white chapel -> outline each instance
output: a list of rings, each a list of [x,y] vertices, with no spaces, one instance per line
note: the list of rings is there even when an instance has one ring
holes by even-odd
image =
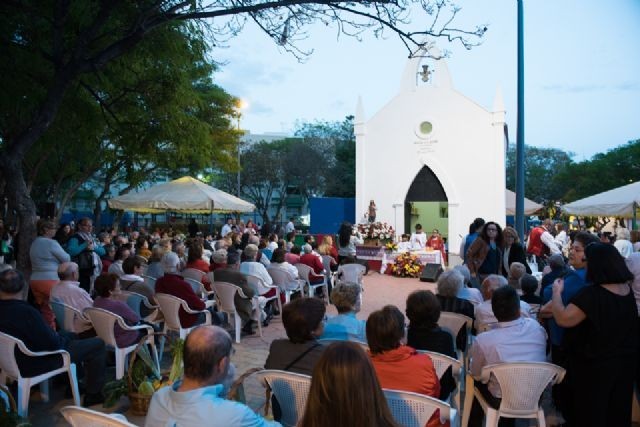
[[[354,124],[356,139],[356,218],[363,217],[371,200],[375,201],[377,208],[377,220],[393,225],[398,234],[411,233],[417,223],[421,224],[428,235],[435,228],[447,239],[450,254],[457,254],[462,236],[467,234],[470,223],[477,217],[505,224],[505,155],[508,141],[505,120],[505,110],[501,92],[497,89],[492,112],[487,110],[455,89],[445,60],[428,58],[423,56],[409,59],[403,74],[399,92],[379,111],[366,120],[362,100],[358,100]]]

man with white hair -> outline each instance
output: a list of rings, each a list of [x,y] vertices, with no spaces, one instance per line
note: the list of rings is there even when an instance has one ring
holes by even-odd
[[[482,293],[485,301],[475,307],[475,321],[476,329],[480,332],[498,323],[498,321],[493,312],[491,299],[495,290],[503,286],[508,286],[507,279],[501,275],[491,274],[482,283]],[[531,307],[525,301],[519,301],[521,317],[531,318]]]
[[[242,262],[240,266],[240,272],[244,274],[258,277],[263,280],[264,283],[268,285],[272,285],[273,281],[271,277],[262,263],[255,261],[258,254],[258,248],[255,244],[251,243],[245,247],[243,254],[245,261]]]
[[[73,262],[65,262],[60,265],[58,269],[58,275],[61,281],[51,289],[50,300],[60,302],[78,310],[82,313],[84,309],[93,306],[93,301],[87,291],[79,286],[79,272],[78,265]],[[71,332],[84,336],[89,331],[94,331],[90,322],[79,316],[73,318],[73,324],[69,326]],[[95,336],[95,333],[89,333],[90,335]]]
[[[163,255],[161,262],[165,273],[163,277],[159,278],[156,283],[156,293],[163,293],[172,295],[185,301],[190,309],[195,310],[204,310],[206,306],[204,302],[196,295],[191,286],[183,278],[178,272],[178,267],[180,264],[180,260],[177,254],[173,252],[168,252]],[[204,322],[205,316],[203,313],[197,314],[192,314],[186,313],[181,307],[179,313],[180,322],[183,328],[187,328],[199,323]],[[215,315],[212,319],[216,319]]]
[[[633,245],[630,241],[631,236],[630,232],[627,228],[619,226],[616,230],[616,239],[614,243],[614,246],[625,259],[634,252]]]
[[[453,269],[462,275],[464,279],[463,285],[458,292],[457,297],[463,299],[470,301],[474,306],[481,304],[484,300],[480,291],[480,290],[470,286],[471,278],[470,269],[464,264],[456,265]]]
[[[153,395],[144,426],[150,427],[175,425],[186,426],[206,425],[211,426],[261,427],[280,426],[280,423],[263,419],[248,407],[240,403],[225,399],[225,383],[229,377],[232,342],[231,337],[224,329],[214,326],[202,326],[193,330],[188,336],[184,345],[184,378],[171,386],[160,389]]]
[[[270,267],[270,259],[264,254],[262,250],[258,249],[258,254],[256,257],[256,261],[262,264],[266,267]],[[260,245],[260,239],[258,236],[252,235],[251,237],[250,235],[248,242],[249,244],[253,244],[257,247],[261,246]]]

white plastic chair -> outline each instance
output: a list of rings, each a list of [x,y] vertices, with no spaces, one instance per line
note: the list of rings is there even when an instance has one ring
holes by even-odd
[[[146,275],[142,275],[143,279],[144,277],[145,284],[147,284],[155,291],[157,279],[151,276]]]
[[[73,427],[136,427],[136,425],[131,423],[121,414],[108,414],[77,406],[65,406],[60,411],[68,423]]]
[[[328,291],[327,278],[323,274],[323,283],[311,284],[309,278],[311,272],[314,270],[310,267],[305,264],[299,263],[294,265],[298,270],[299,278],[305,281],[307,285],[308,293],[309,298],[315,296],[315,290],[319,287],[324,287],[324,293],[323,298],[328,305]]]
[[[201,324],[211,325],[211,313],[207,310],[192,310],[184,300],[169,294],[157,293],[156,298],[164,317],[164,327],[163,332],[166,333],[171,330],[173,331],[177,331],[181,339],[185,339],[189,332],[194,328],[200,324],[186,328],[182,327],[179,317],[179,311],[181,307],[186,313],[193,314],[205,313],[205,322]]]
[[[115,351],[116,373],[116,379],[120,379],[124,377],[127,355],[136,349],[138,342],[126,347],[121,348],[117,345],[115,337],[114,327],[117,323],[120,328],[130,331],[136,331],[143,330],[147,331],[148,337],[143,337],[151,347],[154,360],[159,370],[158,356],[153,337],[153,328],[145,325],[131,326],[127,325],[122,317],[107,310],[91,307],[84,310],[85,316],[90,319],[98,336],[105,342],[107,349]]]
[[[286,271],[280,269],[274,268],[266,268],[269,274],[273,280],[273,284],[279,288],[280,292],[285,295],[285,303],[289,303],[291,296],[294,292],[299,292],[304,293],[304,285],[306,282],[296,277],[293,282],[290,280],[289,276]],[[297,288],[291,289],[291,284],[293,283],[297,284]]]
[[[268,301],[276,300],[278,306],[279,312],[282,313],[282,306],[280,298],[280,289],[278,286],[268,285],[259,277],[248,274],[245,274],[248,283],[255,291],[257,295],[263,296],[267,293],[274,289],[275,289],[275,296],[269,297],[264,298]]]
[[[210,295],[214,295],[212,291],[207,291],[204,285],[201,281],[195,279],[184,277],[185,281],[190,284],[195,294],[199,296],[202,300],[207,300]]]
[[[75,404],[80,406],[80,397],[77,380],[76,371],[76,365],[71,362],[70,354],[64,350],[34,352],[29,350],[21,340],[5,333],[0,333],[0,383],[5,385],[7,377],[17,380],[18,384],[18,414],[23,417],[27,417],[29,404],[30,390],[33,385],[40,384],[40,388],[44,402],[48,401],[49,396],[48,379],[62,373],[67,373],[70,383]],[[22,377],[15,358],[15,346],[24,354],[28,356],[35,357],[54,355],[59,355],[62,359],[62,365],[61,367],[34,377]]]
[[[397,423],[405,427],[424,427],[436,411],[439,410],[440,422],[444,424],[445,422],[449,421],[451,427],[457,427],[459,422],[456,410],[452,408],[446,403],[432,397],[416,393],[386,389],[382,389],[392,415]]]
[[[442,329],[451,333],[454,339],[454,345],[457,350],[456,338],[460,330],[466,326],[467,338],[466,352],[469,349],[471,341],[471,328],[474,320],[469,317],[461,314],[450,312],[444,312],[443,310],[437,323]]]
[[[148,298],[144,295],[130,291],[121,291],[117,294],[113,294],[115,298],[125,303],[130,308],[140,317],[144,320],[151,323],[162,323],[162,318],[159,306],[151,304]],[[142,316],[140,311],[141,305],[144,305],[147,309],[152,310],[151,314],[145,317]]]
[[[556,365],[544,362],[515,362],[490,365],[486,366],[482,369],[480,379],[481,383],[487,383],[491,376],[495,377],[500,387],[502,396],[500,407],[496,409],[492,408],[473,384],[473,377],[467,374],[467,392],[465,399],[462,426],[467,427],[473,399],[475,396],[486,415],[486,427],[497,427],[500,417],[537,419],[540,427],[546,427],[544,412],[539,405],[540,396],[548,385],[556,384],[562,381],[566,372],[563,368]]]
[[[240,343],[241,331],[241,321],[240,317],[237,313],[234,300],[236,293],[242,298],[249,299],[244,293],[240,287],[231,283],[218,281],[212,283],[212,288],[214,289],[220,312],[227,313],[229,317],[233,316],[234,320],[235,339],[236,343]],[[252,320],[256,321],[258,325],[259,334],[262,338],[261,310],[258,303],[258,298],[254,297],[252,300],[253,310]]]
[[[272,391],[278,401],[282,412],[282,416],[280,422],[284,427],[295,427],[304,414],[306,403],[308,396],[311,383],[311,377],[306,375],[276,370],[266,370],[255,373],[262,378]]]
[[[339,266],[335,274],[339,281],[352,283],[356,283],[362,286],[363,284],[363,277],[366,271],[366,269],[363,265],[354,263],[352,264],[344,264]]]
[[[451,397],[456,409],[460,410],[461,406],[460,405],[461,384],[464,379],[464,368],[462,364],[459,360],[443,354],[435,352],[422,350],[416,350],[420,354],[425,354],[429,356],[433,362],[436,373],[439,379],[441,379],[447,370],[451,367],[454,380],[456,385],[456,389],[452,391]]]
[[[54,300],[50,300],[50,305],[55,316],[55,318],[58,329],[69,332],[77,332],[75,329],[75,323],[77,319],[91,326],[90,320],[85,317],[80,310],[59,301]]]

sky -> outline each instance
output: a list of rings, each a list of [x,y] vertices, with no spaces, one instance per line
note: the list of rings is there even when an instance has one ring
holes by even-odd
[[[524,0],[525,72],[525,144],[534,146],[558,148],[575,154],[574,160],[580,161],[640,137],[640,0]],[[310,29],[308,39],[299,44],[304,49],[313,49],[313,54],[303,63],[280,48],[254,26],[247,25],[243,32],[229,42],[227,48],[216,48],[211,55],[223,65],[213,78],[228,92],[245,100],[248,106],[242,113],[241,128],[255,134],[277,132],[292,133],[298,121],[339,121],[354,113],[358,97],[362,97],[366,119],[370,118],[397,94],[408,52],[400,40],[390,35],[381,41],[368,32],[361,42],[345,36],[338,37],[335,28],[315,26]],[[478,46],[469,51],[440,39],[436,42],[439,48],[452,51],[447,61],[454,88],[486,108],[491,110],[497,87],[501,88],[507,113],[510,140],[515,143],[516,131],[517,76],[517,4],[515,0],[457,0],[462,9],[454,21],[459,28],[487,24],[489,29]]]

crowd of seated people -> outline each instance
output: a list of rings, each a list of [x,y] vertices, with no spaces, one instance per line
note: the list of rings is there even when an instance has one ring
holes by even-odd
[[[456,386],[451,371],[437,377],[432,358],[420,349],[457,358],[455,347],[469,354],[469,374],[476,378],[475,387],[491,406],[498,408],[503,394],[494,377],[484,384],[478,380],[483,367],[497,363],[550,361],[568,370],[564,381],[553,387],[553,405],[569,426],[630,425],[632,389],[637,380],[640,295],[640,255],[627,253],[587,232],[571,233],[566,261],[559,246],[553,255],[536,259],[547,264],[541,277],[525,273],[530,265],[514,255],[524,248],[516,238],[503,243],[500,226],[493,221],[473,228],[480,240],[469,242],[469,262],[440,274],[435,292],[419,289],[406,298],[406,316],[395,306],[378,307],[365,319],[360,316],[362,285],[338,280],[329,296],[339,315],[327,317],[325,304],[320,298],[294,294],[280,313],[286,336],[272,341],[264,367],[309,375],[312,379],[306,411],[299,424],[305,426],[337,425],[346,416],[352,425],[395,426],[381,388],[409,391],[445,400]],[[291,278],[291,290],[298,288],[296,263],[308,264],[315,276],[309,281],[323,280],[326,272],[321,256],[349,258],[358,239],[344,229],[339,249],[327,238],[319,249],[311,238],[301,247],[295,244],[295,233],[286,242],[273,233],[261,237],[256,227],[240,229],[230,221],[227,233],[213,238],[192,237],[185,240],[166,232],[92,236],[90,219],[83,219],[76,230],[54,239],[56,228],[50,223],[39,223],[39,237],[30,250],[37,274],[29,283],[34,306],[23,300],[27,285],[19,272],[6,266],[0,274],[0,330],[23,340],[31,351],[67,349],[82,376],[85,406],[101,402],[105,371],[105,346],[86,319],[75,319],[69,330],[56,330],[55,316],[47,309],[48,301],[60,301],[81,311],[94,305],[120,315],[129,324],[137,324],[142,318],[117,296],[121,290],[142,294],[154,305],[157,293],[166,293],[184,300],[191,309],[201,312],[211,305],[184,278],[199,280],[208,291],[212,282],[230,282],[242,289],[244,297],[236,294],[234,301],[244,335],[254,335],[255,311],[262,310],[266,326],[276,304],[264,305],[275,289],[261,295],[246,275],[258,276],[266,286],[273,283],[268,269],[281,269]],[[231,365],[232,341],[228,332],[217,326],[201,326],[206,315],[181,312],[179,316],[182,327],[195,327],[185,341],[183,379],[154,394],[145,425],[204,424],[241,426],[278,425],[280,402],[273,400],[274,422],[265,420],[243,405],[223,398],[233,377]],[[462,314],[474,319],[473,338],[468,341],[464,327],[456,337],[437,325],[443,312]],[[60,365],[59,357],[48,358],[45,364],[20,355],[17,363],[26,374],[35,375]],[[140,332],[115,329],[117,346],[127,346],[143,338]],[[470,426],[482,425],[483,413],[476,401],[472,406]],[[553,227],[545,223],[539,237],[546,246]],[[214,323],[229,328],[223,316],[210,309]],[[441,425],[436,413],[427,425]],[[329,411],[327,396],[332,398]]]

